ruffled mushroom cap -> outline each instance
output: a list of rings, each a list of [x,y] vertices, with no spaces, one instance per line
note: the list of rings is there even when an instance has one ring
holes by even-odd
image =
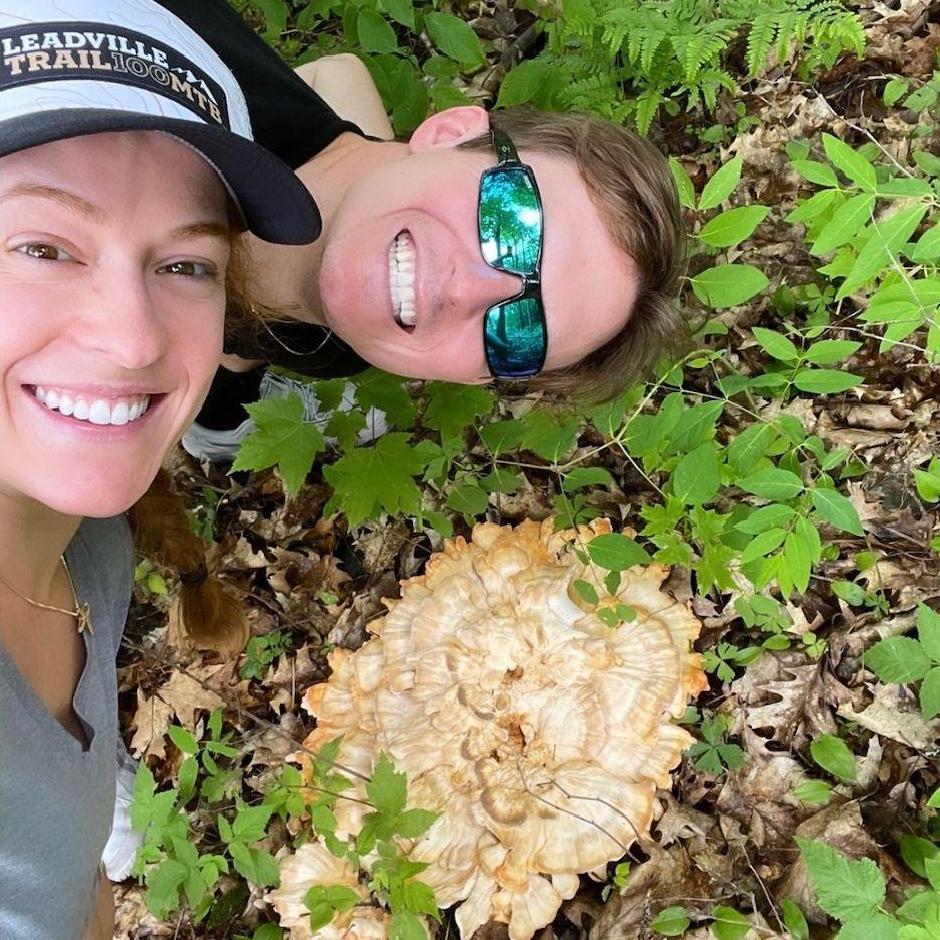
[[[665,786],[693,737],[669,720],[683,715],[688,697],[706,687],[699,656],[689,649],[701,626],[687,607],[659,590],[668,570],[655,566],[624,571],[615,599],[635,609],[637,619],[611,630],[571,588],[577,578],[601,585],[606,572],[578,559],[575,546],[611,529],[603,519],[577,532],[554,533],[551,520],[523,523],[514,529],[485,522],[475,527],[471,544],[457,537],[428,562],[425,575],[404,581],[401,600],[388,602],[389,614],[369,626],[375,637],[354,653],[336,649],[330,656],[331,678],[307,690],[303,704],[319,721],[304,745],[312,752],[342,734],[341,764],[368,777],[382,751],[408,776],[408,806],[435,809],[442,816],[412,848],[411,857],[430,864],[420,877],[433,888],[441,907],[463,902],[456,915],[463,939],[492,919],[508,924],[511,940],[525,940],[552,921],[562,901],[576,894],[579,872],[599,873],[650,828],[656,787]],[[340,798],[335,812],[341,829],[357,834],[368,805]],[[361,780],[347,794],[366,800]],[[307,767],[310,759],[301,752],[293,757]]]
[[[273,905],[279,914],[281,926],[289,928],[290,940],[386,940],[388,932],[388,915],[384,909],[362,905],[336,914],[332,922],[314,933],[310,926],[310,913],[302,901],[313,886],[342,886],[350,888],[364,901],[368,898],[368,891],[359,883],[356,871],[347,859],[336,858],[321,842],[310,842],[282,861],[280,886],[266,895],[266,899]]]

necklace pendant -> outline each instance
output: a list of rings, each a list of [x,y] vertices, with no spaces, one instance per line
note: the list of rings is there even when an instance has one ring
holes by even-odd
[[[94,631],[91,625],[90,612],[90,605],[86,602],[80,602],[76,613],[78,624],[78,634],[81,635],[86,629],[90,635],[94,635]]]

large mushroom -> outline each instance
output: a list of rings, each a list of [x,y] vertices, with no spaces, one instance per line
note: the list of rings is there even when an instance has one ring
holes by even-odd
[[[407,774],[409,806],[434,809],[442,815],[411,848],[411,857],[430,864],[420,877],[432,887],[442,908],[460,903],[455,916],[464,940],[489,921],[507,923],[511,940],[525,940],[554,919],[562,901],[576,894],[579,872],[603,877],[607,863],[623,856],[630,844],[647,833],[653,816],[655,789],[664,786],[693,737],[670,720],[683,714],[689,697],[706,687],[698,656],[689,649],[701,626],[686,606],[659,590],[667,571],[658,565],[624,571],[615,597],[602,602],[627,604],[637,617],[612,630],[572,586],[578,578],[601,587],[606,572],[578,558],[577,546],[611,529],[603,519],[576,531],[554,532],[551,519],[540,523],[527,521],[514,528],[485,523],[475,526],[471,543],[456,537],[428,562],[425,575],[403,582],[401,600],[388,602],[389,614],[369,626],[374,637],[355,653],[337,649],[330,655],[331,679],[307,690],[303,704],[317,719],[317,728],[303,743],[310,753],[342,734],[341,764],[368,778],[383,751]],[[356,834],[369,807],[361,779],[335,807],[340,829]],[[308,756],[300,751],[294,758],[309,768]]]

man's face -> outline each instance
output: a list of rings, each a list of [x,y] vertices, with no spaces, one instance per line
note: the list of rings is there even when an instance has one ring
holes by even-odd
[[[429,143],[418,131],[407,154],[361,176],[350,187],[324,234],[325,242],[319,282],[321,303],[328,325],[369,362],[400,375],[472,383],[490,381],[483,345],[483,317],[487,308],[520,292],[521,278],[489,268],[482,256],[476,227],[480,174],[495,163],[495,154],[453,149],[461,136],[453,131],[438,135]],[[519,157],[533,168],[543,203],[542,293],[548,329],[547,371],[573,365],[618,333],[626,321],[636,293],[635,265],[608,236],[576,167],[557,157],[521,150]],[[463,135],[470,138],[485,129],[485,125]],[[390,266],[390,253],[400,260]]]

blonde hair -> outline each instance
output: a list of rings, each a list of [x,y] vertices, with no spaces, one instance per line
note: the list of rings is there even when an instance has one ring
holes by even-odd
[[[639,292],[622,329],[611,340],[572,366],[544,373],[511,388],[515,391],[541,391],[562,397],[598,402],[610,399],[646,375],[662,354],[676,354],[688,343],[688,329],[677,302],[679,284],[686,264],[686,236],[675,185],[665,158],[650,142],[621,126],[586,113],[546,113],[525,106],[490,112],[491,124],[507,133],[517,148],[557,156],[574,162],[613,242],[634,260],[639,279]],[[459,145],[460,149],[492,153],[491,136],[485,134]]]

